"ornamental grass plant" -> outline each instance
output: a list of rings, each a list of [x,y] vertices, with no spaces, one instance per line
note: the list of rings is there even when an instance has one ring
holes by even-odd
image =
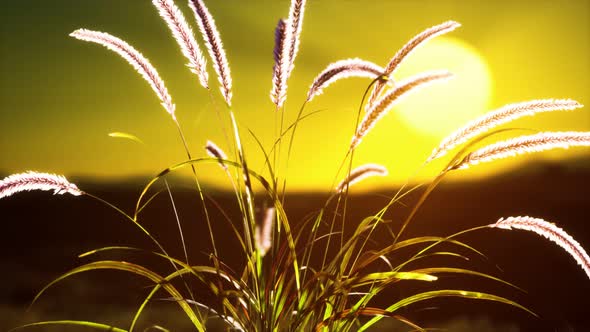
[[[106,323],[77,320],[42,321],[14,328],[18,330],[50,325],[71,325],[107,331],[168,330],[164,325],[141,326],[142,312],[156,300],[165,300],[178,307],[179,316],[189,320],[194,331],[207,331],[214,319],[228,331],[369,331],[382,319],[394,320],[406,325],[408,330],[425,331],[421,323],[403,315],[402,311],[424,301],[450,297],[502,303],[536,315],[530,309],[508,298],[472,289],[436,287],[440,275],[457,275],[517,288],[509,282],[489,274],[447,262],[481,255],[476,247],[461,241],[461,235],[485,229],[522,230],[542,236],[563,249],[590,279],[590,259],[581,244],[559,227],[539,217],[508,216],[447,236],[407,236],[406,229],[430,194],[447,174],[485,162],[553,149],[590,146],[590,132],[542,132],[494,142],[497,134],[515,132],[498,126],[526,116],[534,116],[538,113],[579,109],[583,105],[571,99],[542,99],[511,104],[477,118],[447,136],[425,161],[424,168],[437,159],[447,158],[446,164],[430,182],[413,186],[404,186],[389,196],[389,202],[379,211],[359,220],[351,219],[349,210],[349,188],[368,177],[386,175],[389,171],[379,163],[353,167],[355,151],[363,148],[362,141],[396,105],[402,98],[419,98],[428,93],[428,86],[452,79],[452,73],[444,70],[423,72],[407,78],[394,78],[397,68],[417,49],[431,39],[459,28],[460,23],[448,21],[424,30],[409,41],[383,66],[359,58],[345,59],[330,64],[311,82],[305,102],[299,106],[295,122],[287,123],[282,114],[293,110],[286,107],[289,78],[294,70],[304,24],[306,0],[292,0],[287,17],[278,21],[275,33],[274,65],[269,95],[274,107],[264,111],[279,118],[274,143],[267,147],[251,132],[239,125],[234,114],[247,105],[233,105],[232,78],[222,39],[212,15],[203,0],[187,0],[192,17],[185,17],[174,0],[152,0],[153,4],[175,39],[189,69],[211,97],[211,112],[217,112],[227,137],[226,152],[211,140],[201,149],[194,151],[189,148],[173,100],[157,70],[145,56],[130,44],[109,33],[84,29],[73,31],[71,37],[106,47],[127,61],[149,85],[176,126],[186,154],[186,160],[161,170],[146,183],[131,211],[126,211],[115,204],[83,190],[60,175],[30,171],[11,175],[0,181],[0,199],[28,190],[43,190],[97,200],[118,213],[153,243],[153,248],[135,248],[130,246],[104,247],[80,255],[86,258],[109,256],[113,259],[97,259],[68,271],[40,290],[33,303],[50,287],[82,272],[105,270],[123,271],[143,278],[151,285],[127,326],[112,326]],[[297,143],[297,126],[316,111],[308,111],[315,97],[340,79],[358,76],[367,80],[367,86],[352,103],[356,105],[358,112],[348,151],[344,151],[331,193],[318,211],[310,211],[305,220],[291,220],[284,208],[289,188],[282,165],[288,165],[293,145]],[[183,221],[178,215],[167,177],[187,169],[191,175],[186,184],[194,189],[196,201],[204,212],[200,223],[209,236],[208,264],[193,265],[182,229]],[[175,257],[142,222],[142,212],[160,195],[169,195],[176,218],[169,227],[178,229],[184,257]],[[200,180],[208,175],[200,171],[203,164],[217,164],[228,177],[240,213],[238,219],[227,213],[222,220],[215,219],[212,209],[225,210],[210,199]],[[244,266],[230,266],[219,252],[216,239],[231,236],[238,249],[232,253],[240,256]],[[387,306],[376,305],[376,299],[389,288],[404,288],[407,284],[424,289],[391,301]],[[160,270],[142,263],[119,259],[118,255],[126,252],[142,252],[166,263],[169,269]],[[387,214],[405,197],[414,192],[420,192],[405,218],[390,220]],[[247,165],[250,154],[261,154],[265,161],[263,170],[253,170]],[[215,234],[213,224],[226,223],[232,232],[228,234]],[[373,239],[378,232],[390,234],[389,243],[375,243]],[[253,148],[241,144],[244,135],[251,135],[258,144]],[[141,142],[139,138],[126,133],[111,133],[111,135]],[[207,65],[213,66],[217,81],[209,78]]]

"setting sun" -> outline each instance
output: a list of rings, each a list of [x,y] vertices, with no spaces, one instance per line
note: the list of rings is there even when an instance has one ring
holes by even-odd
[[[491,74],[483,55],[472,46],[457,38],[447,37],[442,37],[432,41],[424,46],[420,51],[413,54],[398,71],[397,76],[402,78],[427,69],[445,68],[454,74],[453,78],[446,83],[432,86],[422,95],[408,98],[400,103],[395,112],[399,114],[403,122],[416,130],[419,134],[441,139],[463,124],[488,111],[493,87]],[[436,68],[432,68],[433,59],[436,59]]]

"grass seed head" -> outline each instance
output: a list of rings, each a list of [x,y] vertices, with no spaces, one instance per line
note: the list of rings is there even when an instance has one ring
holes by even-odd
[[[423,31],[414,37],[403,46],[393,57],[385,68],[384,75],[392,77],[395,71],[407,56],[420,46],[429,40],[440,35],[450,32],[461,26],[460,23],[453,21],[448,21],[429,28]],[[385,83],[383,82],[377,82],[374,87],[367,103],[367,109],[371,107],[376,102],[384,87]]]
[[[283,49],[285,46],[285,37],[287,21],[284,19],[280,19],[275,29],[275,44],[273,52],[274,64],[272,81],[273,85],[270,94],[271,100],[277,107],[277,109],[281,108],[286,98],[286,88],[287,90],[286,82],[282,77],[288,73],[284,72],[286,63],[288,59],[283,58]]]
[[[265,209],[263,219],[261,225],[257,225],[255,230],[255,234],[256,246],[259,251],[261,256],[265,256],[270,249],[272,245],[272,233],[274,228],[274,224],[276,215],[276,211],[274,207],[269,207]]]
[[[546,99],[542,100],[535,100],[507,105],[497,110],[488,113],[468,123],[451,134],[441,141],[440,145],[434,149],[427,162],[443,156],[450,150],[459,145],[464,143],[473,138],[488,131],[493,128],[525,116],[532,116],[538,113],[561,110],[572,110],[584,106],[574,100],[568,99]]]
[[[200,31],[205,41],[207,49],[212,61],[221,86],[220,88],[223,96],[228,106],[231,106],[232,92],[232,80],[229,65],[220,35],[215,24],[215,21],[202,0],[189,0],[189,6],[193,11]]]
[[[192,30],[186,21],[185,17],[175,4],[173,0],[151,0],[158,10],[161,17],[165,20],[180,48],[182,53],[189,61],[187,65],[193,73],[197,75],[201,85],[208,90],[208,74],[206,70],[206,61],[196,41]]]
[[[533,232],[548,239],[568,252],[582,268],[590,280],[590,258],[582,246],[562,229],[553,224],[542,219],[524,216],[501,218],[494,224],[489,225],[489,227],[507,229],[519,229]]]
[[[351,186],[362,181],[367,178],[375,176],[388,176],[388,171],[384,166],[377,164],[366,164],[353,169],[347,177],[337,185],[336,190],[338,192],[343,192],[346,188]]]
[[[124,41],[116,37],[104,32],[94,31],[86,29],[79,29],[69,34],[74,38],[85,41],[97,43],[115,52],[125,59],[128,63],[132,65],[150,85],[162,103],[165,110],[171,115],[172,119],[176,122],[175,107],[164,83],[157,71],[149,61],[140,52]]]
[[[222,160],[227,160],[227,156],[216,144],[209,140],[208,140],[205,147],[207,154],[213,158],[217,158],[219,161],[220,166],[227,171],[228,169],[227,165],[223,164]]]
[[[354,149],[361,141],[375,124],[404,96],[410,92],[415,91],[434,82],[440,81],[444,81],[452,77],[452,74],[447,71],[432,71],[413,76],[405,80],[398,82],[395,87],[388,92],[367,111],[363,119],[359,125],[355,134],[352,139],[350,149]]]
[[[311,101],[315,96],[323,93],[323,89],[327,87],[331,84],[340,79],[351,77],[361,77],[376,78],[382,75],[384,71],[384,69],[377,65],[371,62],[356,58],[352,59],[341,60],[328,65],[314,80],[308,92],[307,101]]]
[[[590,146],[590,132],[572,132],[544,132],[532,135],[521,136],[489,145],[469,153],[464,159],[451,168],[456,169],[462,169],[467,168],[472,165],[515,156],[517,155],[544,151],[559,148],[565,149],[576,146]]]
[[[76,196],[82,195],[84,193],[74,184],[69,182],[64,176],[47,173],[43,173],[31,171],[27,171],[27,172],[15,174],[9,176],[0,181],[0,198],[7,197],[19,192],[35,190],[41,190],[46,191],[53,190],[53,193],[60,195],[66,193]]]

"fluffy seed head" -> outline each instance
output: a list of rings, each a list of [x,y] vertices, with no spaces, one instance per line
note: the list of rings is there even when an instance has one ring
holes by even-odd
[[[541,219],[524,216],[501,218],[494,224],[488,225],[489,227],[496,228],[500,228],[509,230],[514,229],[519,229],[533,232],[546,238],[553,242],[568,252],[577,262],[582,268],[590,280],[590,258],[582,246],[562,229],[553,224]]]
[[[274,37],[274,42],[273,57],[275,64],[275,66],[280,62],[282,50],[283,48],[287,23],[286,19],[283,18],[279,19],[275,28]]]
[[[465,158],[452,168],[455,169],[463,169],[475,164],[487,162],[498,159],[502,159],[522,154],[538,152],[559,148],[565,149],[576,146],[590,146],[590,132],[543,132],[538,134],[522,136],[492,144],[479,149],[468,154]]]
[[[187,65],[190,69],[190,71],[197,75],[201,85],[208,90],[208,74],[206,70],[206,61],[196,41],[192,30],[186,21],[182,13],[175,4],[173,0],[151,0],[158,10],[161,17],[164,18],[174,37],[180,47],[183,54],[189,61]]]
[[[396,84],[396,86],[387,93],[366,112],[364,117],[357,129],[356,133],[353,137],[350,149],[355,149],[372,127],[399,101],[402,96],[406,95],[409,91],[414,91],[431,83],[446,80],[453,76],[447,71],[433,71],[413,76]]]
[[[286,44],[288,48],[289,69],[287,76],[289,76],[294,67],[294,62],[299,50],[300,37],[302,29],[302,21],[303,23],[305,5],[307,0],[292,0],[291,3],[288,19],[288,24],[286,32],[287,39]]]
[[[438,147],[434,149],[427,162],[443,156],[450,150],[459,145],[493,128],[525,116],[532,116],[538,113],[561,110],[572,110],[584,106],[574,100],[568,99],[544,99],[512,104],[507,105],[497,110],[488,113],[470,122],[463,127],[457,130],[445,138]]]
[[[384,166],[376,164],[366,164],[353,169],[350,173],[346,179],[345,179],[337,185],[336,190],[338,192],[342,192],[348,187],[360,182],[367,178],[375,176],[387,176],[388,172]]]
[[[272,81],[273,85],[270,94],[271,100],[277,107],[277,109],[282,107],[286,98],[286,81],[283,80],[283,76],[287,74],[284,70],[287,59],[283,59],[283,51],[285,39],[286,27],[287,23],[285,19],[280,19],[275,29],[275,44],[273,52],[274,64]]]
[[[202,0],[189,0],[189,6],[192,10],[194,14],[200,31],[204,39],[209,55],[211,58],[221,86],[221,92],[228,106],[231,106],[232,92],[232,81],[229,66],[220,35],[218,31],[213,18]]]
[[[171,98],[163,81],[156,70],[151,64],[148,59],[126,42],[118,38],[107,33],[83,29],[78,29],[69,35],[80,40],[97,43],[117,53],[135,68],[150,85],[158,97],[162,102],[163,107],[172,117],[176,122],[175,111],[175,106],[172,102]]]
[[[276,103],[278,107],[282,106],[286,98],[287,84],[289,78],[294,67],[294,61],[298,52],[299,44],[299,40],[302,28],[302,23],[304,15],[304,11],[306,0],[291,0],[291,4],[288,17],[286,23],[283,42],[281,50],[281,68],[278,69],[280,75],[278,83],[273,82],[273,85],[279,88],[277,92]]]
[[[19,192],[35,190],[42,190],[46,191],[53,190],[55,194],[60,194],[68,193],[75,196],[83,195],[82,191],[78,189],[76,185],[69,182],[65,177],[59,175],[30,171],[26,171],[28,172],[15,174],[9,176],[0,181],[0,198],[7,197]]]
[[[339,79],[351,77],[361,77],[376,78],[383,74],[384,69],[377,65],[371,62],[356,58],[352,59],[340,60],[329,65],[315,78],[309,90],[307,100],[308,101],[312,100],[314,96],[321,94],[325,88]]]
[[[255,230],[255,234],[256,246],[259,251],[261,256],[265,256],[265,255],[270,249],[272,245],[272,235],[276,213],[275,207],[270,207],[265,209],[264,216],[262,221],[262,225],[257,225]]]
[[[227,160],[227,156],[226,155],[216,144],[209,140],[208,140],[205,147],[207,154],[213,158],[217,158],[219,161],[220,166],[227,171],[228,169],[227,165],[223,164],[220,160]]]
[[[452,31],[461,26],[458,22],[452,21],[448,21],[429,28],[423,31],[414,37],[401,48],[389,62],[385,69],[384,75],[392,77],[395,71],[407,56],[425,42],[435,37]],[[377,99],[384,87],[384,82],[377,82],[370,96],[367,104],[367,108],[371,107]]]

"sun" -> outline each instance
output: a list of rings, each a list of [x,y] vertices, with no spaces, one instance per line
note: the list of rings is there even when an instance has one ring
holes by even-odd
[[[435,84],[426,88],[428,90],[405,99],[396,107],[396,112],[404,123],[420,134],[438,138],[442,138],[470,120],[486,112],[492,95],[492,80],[489,68],[485,60],[474,47],[459,39],[448,37],[443,37],[431,41],[408,57],[396,75],[395,79],[402,79],[423,71],[427,69],[447,69],[455,76],[445,84]]]

